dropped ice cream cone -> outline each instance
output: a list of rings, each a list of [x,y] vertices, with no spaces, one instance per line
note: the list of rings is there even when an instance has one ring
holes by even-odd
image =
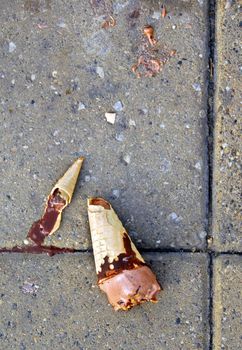
[[[58,180],[56,184],[53,188],[47,200],[44,213],[41,219],[36,222],[34,222],[28,233],[28,238],[29,238],[38,245],[41,245],[46,237],[52,234],[59,228],[61,220],[62,211],[71,201],[77,180],[84,158],[80,157],[75,161],[62,177]]]
[[[146,301],[156,302],[156,295],[161,289],[154,274],[145,263],[142,257],[131,240],[121,222],[111,206],[108,202],[101,198],[90,198],[88,201],[88,214],[92,240],[93,246],[94,256],[99,287],[106,293],[109,301],[115,310],[127,310],[134,306],[142,303]]]

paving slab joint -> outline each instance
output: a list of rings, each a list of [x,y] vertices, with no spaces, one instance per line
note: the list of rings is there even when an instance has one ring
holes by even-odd
[[[208,312],[209,320],[209,350],[213,350],[213,253],[209,253],[208,273],[209,277],[209,314]]]
[[[213,194],[213,157],[214,123],[214,117],[215,85],[215,72],[216,74],[215,65],[215,20],[216,4],[216,0],[210,0],[208,6],[208,23],[209,27],[208,34],[208,68],[207,77],[208,81],[207,94],[207,134],[208,132],[207,141],[207,165],[208,169],[207,182],[208,193],[207,214],[207,248],[209,247],[209,243],[212,238],[212,226],[213,204],[212,200]]]

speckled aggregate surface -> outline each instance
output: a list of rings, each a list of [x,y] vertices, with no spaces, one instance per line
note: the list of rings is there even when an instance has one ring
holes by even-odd
[[[147,303],[128,312],[114,312],[107,303],[106,296],[100,292],[96,284],[96,276],[94,270],[93,256],[83,253],[51,257],[19,254],[1,254],[0,259],[1,287],[0,302],[1,317],[0,324],[0,341],[3,349],[101,349],[175,349],[179,350],[208,349],[208,284],[207,267],[208,263],[206,255],[200,254],[153,254],[145,255],[146,260],[150,263],[164,289],[158,304]]]
[[[241,174],[241,153],[242,149],[241,134],[241,56],[240,48],[241,36],[241,9],[239,4],[235,3],[230,7],[226,9],[223,2],[219,0],[217,8],[217,78],[215,108],[215,131],[214,146],[215,150],[214,165],[214,182],[213,186],[214,194],[213,206],[214,210],[213,223],[213,241],[214,249],[221,251],[242,251],[242,224],[241,187],[242,187]]]
[[[80,249],[90,248],[86,209],[86,196],[101,195],[111,201],[138,246],[149,248],[169,247],[184,248],[205,248],[207,202],[206,176],[206,99],[207,33],[206,2],[169,2],[166,7],[170,14],[163,19],[156,16],[161,6],[160,1],[93,1],[79,1],[17,1],[3,1],[1,15],[2,30],[0,35],[1,53],[1,135],[0,162],[1,184],[0,197],[2,205],[0,214],[1,220],[0,247],[8,247],[22,243],[30,226],[42,213],[44,200],[55,182],[78,155],[85,155],[86,161],[71,205],[65,212],[63,223],[57,234],[50,240],[52,244]],[[153,25],[156,37],[161,45],[177,52],[164,67],[163,71],[154,78],[137,79],[130,69],[137,60],[144,27],[147,23]],[[107,30],[100,28],[107,14],[112,14],[117,22],[116,26]],[[116,110],[115,124],[108,124],[104,113]],[[139,15],[132,15],[136,9]]]
[[[242,339],[242,331],[241,327],[242,315],[242,256],[223,255],[214,259],[214,275],[213,279],[214,291],[214,301],[213,324],[214,339],[213,340],[214,350],[227,349],[239,349]]]

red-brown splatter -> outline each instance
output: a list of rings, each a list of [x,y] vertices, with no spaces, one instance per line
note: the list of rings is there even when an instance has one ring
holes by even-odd
[[[148,25],[144,27],[144,34],[148,39],[149,42],[151,46],[155,46],[157,44],[157,40],[154,37],[154,30],[152,26]]]
[[[161,17],[164,18],[166,17],[167,13],[165,5],[162,5],[161,13]]]
[[[143,74],[145,77],[153,77],[155,76],[160,72],[162,65],[161,61],[157,59],[153,59],[147,58],[144,56],[140,56],[138,60],[138,63],[132,66],[132,70],[136,75],[139,79],[142,75],[140,71],[139,73],[138,69],[141,67],[142,65],[145,71]]]
[[[154,36],[154,29],[151,25],[144,26],[144,38],[141,43],[138,50],[140,54],[137,62],[131,68],[132,72],[136,75],[137,78],[146,77],[154,77],[161,71],[163,67],[170,57],[174,56],[176,52],[175,50],[169,50],[159,44],[157,40]]]
[[[48,27],[48,25],[43,23],[38,23],[37,26],[40,30],[45,29],[49,28]]]
[[[108,19],[104,21],[102,25],[100,26],[104,29],[109,29],[107,28],[114,27],[116,24],[116,20],[110,15]]]

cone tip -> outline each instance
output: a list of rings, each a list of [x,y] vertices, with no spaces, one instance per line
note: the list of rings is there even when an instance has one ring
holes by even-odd
[[[77,158],[76,162],[81,162],[82,163],[85,159],[85,157],[81,156],[82,157]]]

